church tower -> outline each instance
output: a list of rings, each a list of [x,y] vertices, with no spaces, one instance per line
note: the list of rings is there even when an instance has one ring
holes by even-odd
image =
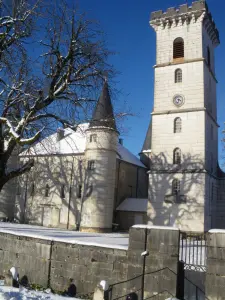
[[[116,172],[117,144],[118,146],[118,132],[116,126],[108,85],[109,84],[105,81],[102,92],[95,109],[89,128],[86,133],[85,169],[85,187],[81,210],[81,231],[93,231],[104,232],[111,231],[112,227],[112,223],[114,206],[114,200]]]
[[[149,194],[148,219],[150,224],[159,225],[167,225],[179,227],[184,230],[202,231],[207,230],[213,226],[213,206],[218,187],[216,178],[218,171],[218,130],[216,96],[215,49],[219,42],[219,34],[205,1],[196,1],[190,6],[182,5],[178,8],[169,8],[166,12],[156,11],[151,14],[150,24],[156,32],[157,46],[156,56],[155,75],[154,108],[152,114],[151,163],[151,169],[149,173]]]

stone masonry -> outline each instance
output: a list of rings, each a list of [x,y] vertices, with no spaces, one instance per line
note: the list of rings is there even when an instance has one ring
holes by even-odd
[[[109,284],[120,283],[112,288],[112,294],[113,298],[120,297],[132,291],[138,291],[139,297],[141,290],[144,259],[141,255],[145,250],[149,251],[149,255],[146,259],[145,273],[155,272],[145,276],[145,297],[159,294],[158,299],[163,299],[171,295],[176,296],[176,275],[178,262],[179,236],[179,230],[172,228],[157,228],[144,226],[142,227],[131,227],[129,237],[129,246],[128,250],[113,249],[102,247],[73,244],[45,240],[3,233],[0,234],[0,275],[6,275],[12,266],[17,267],[21,278],[26,275],[30,283],[37,284],[45,287],[50,287],[55,291],[66,291],[72,279],[76,287],[79,295],[93,293],[96,286],[101,280],[107,280]]]

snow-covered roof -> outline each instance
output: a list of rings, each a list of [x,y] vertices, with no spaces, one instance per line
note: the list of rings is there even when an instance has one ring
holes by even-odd
[[[147,212],[147,207],[148,199],[136,198],[126,198],[117,208],[116,210],[119,211],[126,211],[143,212]]]
[[[20,156],[25,156],[48,155],[64,155],[79,154],[83,154],[85,150],[86,144],[86,131],[89,127],[89,123],[83,123],[77,127],[76,131],[68,128],[64,129],[64,137],[60,140],[57,139],[57,132],[47,137],[37,144],[29,149],[21,153]],[[145,168],[145,166],[138,158],[122,145],[118,141],[118,158],[123,161]]]

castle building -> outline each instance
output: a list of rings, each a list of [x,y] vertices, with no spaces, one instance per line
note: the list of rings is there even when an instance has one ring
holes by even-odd
[[[126,149],[120,142],[119,135],[116,125],[107,81],[104,84],[103,89],[90,122],[78,125],[75,131],[68,128],[59,130],[20,155],[20,160],[35,159],[35,166],[31,171],[18,179],[16,197],[10,182],[0,194],[0,216],[12,218],[16,215],[20,221],[53,227],[75,228],[79,230],[107,232],[112,230],[112,224],[117,223],[125,230],[135,224],[167,225],[190,231],[206,231],[212,228],[225,228],[225,175],[221,170],[218,163],[218,130],[216,88],[217,82],[215,68],[215,49],[220,44],[219,34],[205,0],[193,2],[191,6],[185,4],[177,8],[169,8],[166,12],[156,11],[151,14],[150,24],[156,33],[156,55],[154,95],[154,106],[146,136],[140,155],[140,160]],[[17,212],[13,211],[16,202]]]
[[[101,94],[90,122],[78,125],[75,131],[68,128],[59,130],[54,134],[44,139],[28,150],[19,155],[21,161],[34,158],[34,166],[29,173],[25,174],[18,179],[18,188],[16,198],[14,193],[14,201],[10,201],[5,214],[11,219],[15,216],[20,221],[44,226],[77,229],[83,231],[94,231],[103,232],[112,231],[113,223],[118,222],[124,218],[124,212],[129,219],[128,223],[121,223],[120,229],[125,229],[137,222],[143,222],[142,216],[146,214],[146,207],[144,212],[134,211],[127,213],[117,209],[125,199],[142,198],[147,198],[147,168],[142,162],[122,145],[116,125],[107,82],[105,82]],[[10,185],[1,193],[0,206],[5,192],[9,199]],[[16,212],[14,212],[13,205],[16,201]],[[137,201],[136,206],[140,206]]]
[[[205,231],[211,228],[225,228],[224,213],[224,195],[225,186],[224,175],[221,171],[218,164],[218,131],[216,89],[217,82],[215,68],[215,49],[220,43],[218,31],[205,1],[195,1],[189,7],[186,3],[178,8],[169,8],[166,12],[156,11],[151,14],[150,24],[156,33],[156,64],[154,68],[155,76],[154,105],[151,123],[151,131],[147,133],[146,140],[151,140],[149,147],[145,144],[141,155],[142,161],[151,155],[151,164],[149,174],[149,197],[147,213],[149,224],[175,226],[185,230]]]

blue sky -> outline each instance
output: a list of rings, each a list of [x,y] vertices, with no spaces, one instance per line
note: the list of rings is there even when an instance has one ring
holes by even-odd
[[[180,0],[125,0],[80,0],[79,5],[82,10],[87,12],[88,17],[99,20],[100,23],[107,36],[108,47],[118,53],[110,59],[117,70],[122,73],[116,78],[116,87],[123,92],[117,95],[117,103],[118,109],[125,101],[135,115],[135,117],[131,117],[122,124],[126,133],[123,134],[125,146],[135,154],[138,154],[142,146],[148,126],[153,105],[153,97],[154,75],[152,66],[155,64],[155,34],[149,25],[149,20],[150,12],[161,9],[165,10],[169,7],[177,6],[187,2]],[[219,147],[221,156],[221,133],[225,119],[224,99],[225,89],[224,78],[225,80],[225,21],[221,12],[225,11],[225,0],[207,0],[209,7],[220,33],[221,44],[216,51],[216,74],[219,82],[218,87],[218,121],[220,125],[219,134]],[[189,5],[192,2],[188,1]]]

